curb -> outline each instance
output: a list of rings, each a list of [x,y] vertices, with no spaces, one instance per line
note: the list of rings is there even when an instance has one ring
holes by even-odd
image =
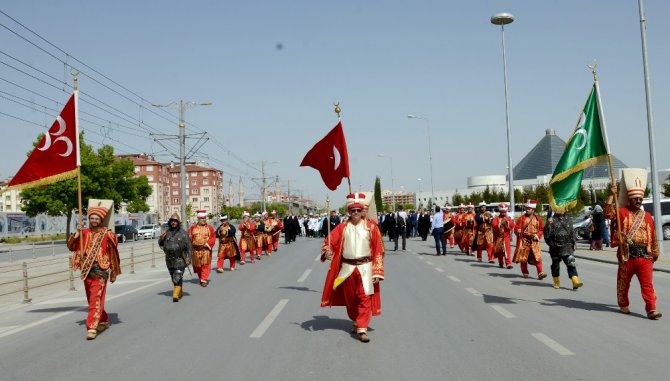
[[[596,262],[605,263],[616,265],[618,265],[618,262],[607,259],[596,258],[574,253],[576,254],[572,254],[577,258]],[[652,270],[659,272],[670,273],[670,269],[669,269],[654,267],[654,269]]]

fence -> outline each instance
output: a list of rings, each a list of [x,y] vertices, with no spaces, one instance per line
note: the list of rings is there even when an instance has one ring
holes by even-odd
[[[55,246],[52,245],[52,258],[36,260],[29,262],[14,263],[11,259],[9,264],[0,265],[0,297],[23,292],[23,304],[31,303],[30,291],[34,289],[67,282],[69,283],[68,290],[72,291],[76,290],[74,281],[75,275],[70,265],[72,254],[62,255],[55,258]],[[156,254],[156,242],[152,242],[147,253],[142,246],[137,252],[135,245],[120,250],[121,264],[121,270],[128,269],[130,274],[135,274],[135,265],[151,262],[151,267],[155,268]],[[35,254],[33,245],[33,259]]]

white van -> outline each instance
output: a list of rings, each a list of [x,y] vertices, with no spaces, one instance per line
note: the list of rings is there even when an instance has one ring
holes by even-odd
[[[663,198],[660,200],[661,206],[661,218],[663,237],[664,240],[670,240],[670,198]],[[643,208],[648,212],[654,217],[653,203],[653,199],[644,199],[643,202]]]

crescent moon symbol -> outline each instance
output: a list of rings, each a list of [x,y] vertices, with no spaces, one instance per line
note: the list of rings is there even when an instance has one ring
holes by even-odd
[[[63,157],[66,157],[71,155],[73,151],[73,145],[70,139],[66,137],[60,137],[56,139],[55,138],[54,143],[55,143],[59,141],[63,141],[67,144],[67,149],[64,153],[60,154],[59,155]]]
[[[56,132],[52,134],[55,136],[59,136],[63,134],[66,129],[66,122],[62,119],[60,115],[57,117],[57,121],[59,125],[59,130]]]
[[[334,168],[332,169],[336,169],[339,167],[341,159],[341,156],[338,150],[337,151],[337,147],[333,146],[333,152],[334,164]]]
[[[581,144],[575,147],[578,150],[580,150],[584,148],[587,142],[587,133],[585,129],[578,129],[575,133],[575,138],[577,134],[583,135],[583,140]]]

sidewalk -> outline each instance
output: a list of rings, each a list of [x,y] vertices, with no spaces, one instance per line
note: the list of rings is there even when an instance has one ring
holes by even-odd
[[[574,256],[579,259],[589,260],[606,263],[617,264],[616,249],[608,247],[604,247],[602,251],[593,251],[589,250],[589,246],[587,243],[579,242],[575,251]],[[667,273],[670,273],[670,256],[667,252],[663,252],[654,264],[654,270]],[[548,252],[548,246],[542,242],[542,249],[544,252]],[[670,245],[667,241],[663,248],[667,250]]]

